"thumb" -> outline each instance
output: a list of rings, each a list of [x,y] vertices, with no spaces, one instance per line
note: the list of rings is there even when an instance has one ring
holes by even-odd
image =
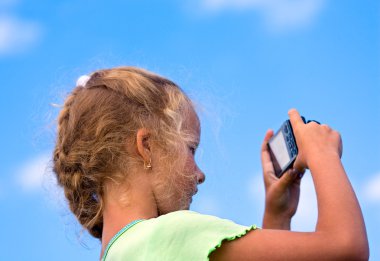
[[[285,189],[286,188],[291,184],[293,183],[297,176],[297,170],[292,168],[288,170],[282,176],[279,180],[279,185]]]
[[[293,165],[293,169],[299,172],[304,172],[307,167],[305,166],[304,165],[302,158],[303,158],[301,154],[300,155],[300,151],[299,154],[297,156]]]

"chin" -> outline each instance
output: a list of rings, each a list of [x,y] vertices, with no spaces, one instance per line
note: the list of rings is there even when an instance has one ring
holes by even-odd
[[[192,202],[192,199],[188,200],[187,200],[183,202],[184,203],[180,205],[177,210],[189,210],[191,202]]]
[[[186,206],[183,210],[189,210],[190,208],[190,204]]]

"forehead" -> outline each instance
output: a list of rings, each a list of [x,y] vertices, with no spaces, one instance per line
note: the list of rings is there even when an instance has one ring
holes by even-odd
[[[185,118],[183,124],[183,128],[189,130],[193,133],[197,135],[199,137],[201,129],[200,122],[198,116],[193,108],[191,108],[184,114]]]

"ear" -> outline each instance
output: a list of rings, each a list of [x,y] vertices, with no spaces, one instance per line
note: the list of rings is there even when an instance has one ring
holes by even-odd
[[[136,134],[136,139],[137,151],[145,162],[147,162],[151,160],[151,142],[150,138],[151,134],[149,130],[145,128],[141,128],[140,130],[139,128]]]

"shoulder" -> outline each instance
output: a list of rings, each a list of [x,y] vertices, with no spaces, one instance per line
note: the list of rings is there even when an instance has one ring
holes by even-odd
[[[151,220],[157,224],[161,224],[161,225],[169,223],[178,223],[179,225],[186,226],[196,224],[211,223],[215,223],[219,224],[224,223],[231,223],[236,224],[230,220],[226,219],[223,219],[215,216],[203,214],[196,212],[188,210],[179,210],[181,211],[177,211],[166,214],[158,217],[158,218],[153,219]]]
[[[161,216],[157,218],[153,221],[158,227],[163,227],[175,230],[179,230],[182,232],[185,230],[189,230],[190,233],[198,229],[202,229],[210,233],[214,230],[227,232],[228,231],[234,231],[248,228],[248,227],[240,225],[230,220],[217,217],[212,215],[200,214],[200,213],[188,210],[180,210],[182,211],[177,211]]]
[[[211,252],[221,245],[222,241],[227,240],[232,240],[246,234],[249,230],[257,228],[254,226],[248,227],[237,224],[230,220],[220,218],[215,216],[202,214],[192,211],[185,210],[169,213],[152,219],[146,220],[136,225],[122,235],[114,245],[110,252],[111,255],[118,256],[129,257],[134,260],[143,260],[147,258],[150,260],[180,260],[185,257],[189,260],[206,260]]]

